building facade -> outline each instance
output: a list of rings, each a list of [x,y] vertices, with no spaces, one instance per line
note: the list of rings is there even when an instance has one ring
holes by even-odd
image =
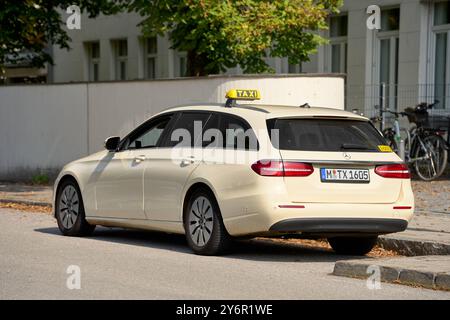
[[[300,65],[289,65],[287,59],[279,58],[267,59],[268,64],[278,73],[318,72],[323,73],[346,73],[346,108],[357,109],[369,116],[377,112],[376,108],[381,105],[394,110],[400,110],[424,101],[429,102],[439,100],[435,110],[445,113],[450,110],[450,1],[416,0],[345,0],[340,14],[329,18],[329,29],[321,34],[329,39],[329,43],[318,48],[317,53],[311,56],[309,62],[305,62]],[[90,19],[83,15],[81,22],[81,30],[69,30],[72,50],[68,51],[53,47],[55,66],[49,70],[49,78],[51,82],[102,81],[173,78],[186,76],[186,54],[171,49],[168,37],[143,38],[137,24],[143,19],[135,14],[118,14],[120,15]],[[367,12],[367,8],[374,3],[381,8],[380,30],[368,29],[366,22],[370,16]],[[242,70],[239,67],[227,70],[227,74],[241,74]]]

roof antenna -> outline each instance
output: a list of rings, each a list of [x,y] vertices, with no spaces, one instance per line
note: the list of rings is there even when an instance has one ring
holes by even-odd
[[[226,100],[225,107],[228,108],[236,107],[236,100],[231,98],[229,98]]]
[[[305,103],[299,106],[301,108],[310,108],[310,105],[307,103]]]

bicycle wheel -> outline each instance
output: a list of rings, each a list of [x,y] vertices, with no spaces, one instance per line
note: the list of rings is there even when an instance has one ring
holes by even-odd
[[[423,180],[429,181],[438,178],[444,171],[446,167],[448,154],[445,147],[445,143],[442,138],[442,137],[431,135],[422,139],[423,145],[418,144],[414,155],[414,159],[417,159],[414,164],[415,170],[419,177]]]

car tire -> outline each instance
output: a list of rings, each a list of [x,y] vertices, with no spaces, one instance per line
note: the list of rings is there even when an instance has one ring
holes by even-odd
[[[333,237],[327,239],[329,243],[335,252],[339,254],[350,255],[364,255],[368,253],[372,250],[375,245],[377,241],[378,236],[372,236],[370,237]]]
[[[55,201],[55,218],[56,216],[58,226],[62,234],[66,236],[86,236],[91,235],[95,228],[95,225],[91,225],[86,221],[85,217],[84,204],[80,190],[76,182],[70,178],[62,182],[58,188],[58,189]]]
[[[199,188],[192,193],[188,201],[184,214],[184,225],[187,242],[195,254],[204,255],[219,255],[227,252],[231,245],[231,238],[224,225],[219,207],[215,198],[211,191],[205,188]]]

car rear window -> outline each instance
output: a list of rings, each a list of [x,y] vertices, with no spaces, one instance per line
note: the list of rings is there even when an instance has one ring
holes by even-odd
[[[379,152],[378,146],[386,144],[386,142],[381,134],[375,129],[371,123],[364,121],[340,119],[294,119],[281,118],[277,119],[269,119],[267,123],[270,136],[274,147],[283,150],[320,151],[342,151]],[[279,138],[276,138],[277,134]]]

